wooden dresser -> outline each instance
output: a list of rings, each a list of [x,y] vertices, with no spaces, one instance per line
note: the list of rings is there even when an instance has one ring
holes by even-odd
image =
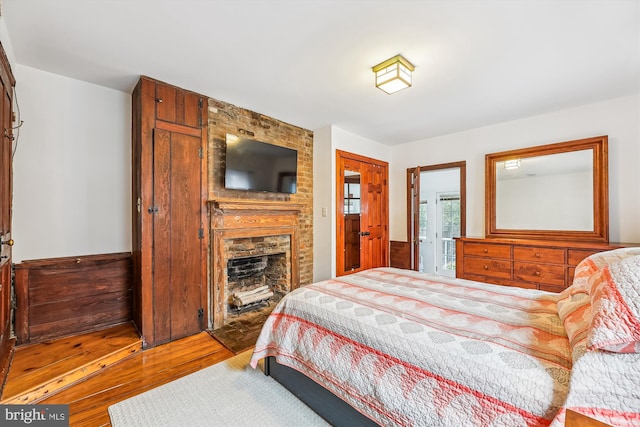
[[[456,277],[494,284],[544,290],[554,292],[560,292],[572,283],[575,268],[581,260],[594,253],[636,245],[619,243],[599,243],[512,239],[460,237],[456,239]]]

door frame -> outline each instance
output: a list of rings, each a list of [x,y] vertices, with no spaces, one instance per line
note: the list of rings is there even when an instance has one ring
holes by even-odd
[[[339,276],[352,273],[370,268],[369,265],[363,262],[363,253],[361,250],[360,257],[361,257],[360,268],[352,270],[346,271],[344,267],[345,257],[344,251],[345,241],[344,221],[340,220],[344,217],[344,178],[345,162],[350,163],[354,162],[359,163],[358,171],[361,177],[361,205],[360,207],[361,215],[368,215],[368,207],[362,198],[363,191],[362,186],[369,183],[363,181],[366,175],[362,173],[362,165],[371,165],[384,168],[386,173],[383,192],[387,208],[383,214],[382,220],[384,229],[382,239],[384,243],[385,253],[381,254],[381,259],[384,266],[388,266],[389,260],[389,233],[388,226],[389,222],[388,201],[388,163],[383,161],[360,155],[340,150],[336,150],[336,259],[336,276]],[[361,219],[360,223],[362,228],[363,221]]]
[[[466,236],[466,161],[460,161],[447,163],[407,168],[407,186],[406,190],[407,198],[407,242],[409,242],[411,253],[411,269],[417,271],[419,264],[419,240],[417,223],[419,203],[415,203],[416,198],[419,202],[420,172],[459,168],[460,179],[460,213],[461,217],[460,232],[461,237]]]

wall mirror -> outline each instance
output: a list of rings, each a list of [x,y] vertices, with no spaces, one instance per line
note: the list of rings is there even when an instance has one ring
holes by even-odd
[[[486,238],[514,238],[586,241],[608,241],[608,165],[607,136],[597,137],[488,154],[485,159],[485,228]]]

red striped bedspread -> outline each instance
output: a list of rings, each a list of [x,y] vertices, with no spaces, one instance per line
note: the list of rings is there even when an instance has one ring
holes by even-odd
[[[337,395],[380,425],[467,426],[549,426],[563,405],[569,389],[569,380],[573,361],[571,347],[557,309],[558,294],[541,291],[497,286],[391,268],[378,268],[309,285],[289,293],[270,315],[258,339],[251,361],[253,368],[264,357],[275,356],[278,362],[300,371]]]

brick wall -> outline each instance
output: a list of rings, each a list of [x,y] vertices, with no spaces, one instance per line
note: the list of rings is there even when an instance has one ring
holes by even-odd
[[[313,200],[313,132],[225,102],[209,98],[208,103],[209,108],[208,115],[208,188],[209,200],[230,199],[275,201],[296,203],[304,206],[299,216],[299,233],[300,237],[299,260],[300,285],[312,283],[313,275],[313,218],[312,214]],[[264,193],[234,190],[224,189],[225,138],[228,133],[298,150],[298,165],[297,192],[293,194]]]

